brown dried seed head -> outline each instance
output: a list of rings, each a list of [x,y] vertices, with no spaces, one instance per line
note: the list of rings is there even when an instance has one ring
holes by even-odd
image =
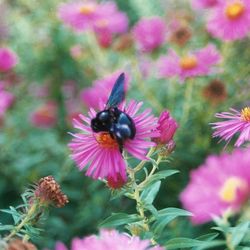
[[[55,180],[53,177],[54,176],[46,176],[48,177],[41,178],[39,181],[35,191],[35,195],[42,203],[49,204],[51,203],[57,207],[63,207],[67,202],[68,204],[68,199],[66,195],[62,192],[60,186]]]
[[[172,33],[171,36],[170,40],[174,43],[180,46],[184,46],[190,39],[192,35],[190,29],[186,26],[181,26]]]
[[[37,250],[36,246],[29,242],[24,242],[20,239],[15,239],[11,241],[10,242],[7,247],[7,250]]]
[[[213,80],[212,80],[207,86],[203,88],[203,92],[202,93],[205,99],[206,99],[210,102],[215,105],[220,103],[224,101],[227,97],[227,91],[224,83],[221,81],[217,79]]]

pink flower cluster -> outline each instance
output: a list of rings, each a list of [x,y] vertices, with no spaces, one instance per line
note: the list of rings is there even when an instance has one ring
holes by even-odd
[[[221,0],[193,0],[192,4],[194,8],[198,9],[205,8],[210,8],[210,12],[208,16],[207,25],[207,30],[211,35],[224,41],[232,41],[242,39],[246,37],[250,32],[250,0],[229,0],[225,1]]]
[[[17,56],[12,50],[8,48],[3,47],[1,48],[0,49],[0,72],[4,72],[8,71],[14,67],[16,65],[18,61],[18,57]]]
[[[59,6],[58,13],[58,17],[66,24],[75,30],[79,32],[88,30],[92,30],[96,33],[98,38],[101,43],[105,46],[109,45],[110,41],[112,41],[112,35],[126,32],[128,28],[128,19],[125,13],[118,10],[115,2],[106,2],[98,3],[95,1],[75,1],[77,2],[64,3]]]
[[[204,164],[197,169],[191,172],[190,181],[188,185],[182,193],[181,192],[180,198],[183,204],[184,208],[193,213],[192,222],[196,224],[204,223],[212,220],[216,216],[221,216],[226,212],[235,212],[239,210],[247,199],[250,197],[250,173],[249,169],[250,155],[250,149],[245,150],[237,150],[230,154],[223,154],[219,156],[209,156]]]
[[[71,246],[71,250],[164,250],[159,245],[152,247],[149,240],[142,240],[138,237],[133,237],[128,235],[124,233],[120,233],[115,230],[101,230],[99,236],[93,235],[86,237],[82,239],[78,238],[73,239]],[[55,250],[67,250],[67,247],[63,243],[59,242],[56,245]]]
[[[145,18],[140,20],[135,26],[133,30],[133,34],[136,42],[137,42],[139,49],[145,52],[151,52],[155,49],[159,47],[165,42],[166,36],[166,27],[165,23],[163,19],[159,17],[152,17],[150,18]]]
[[[158,64],[159,72],[159,76],[164,78],[165,77],[172,77],[176,76],[180,77],[181,81],[185,80],[187,78],[198,76],[203,76],[207,75],[211,73],[213,68],[212,67],[220,61],[220,55],[215,46],[210,44],[204,48],[190,53],[183,57],[179,57],[174,50],[170,50],[167,56],[162,56],[159,60]]]

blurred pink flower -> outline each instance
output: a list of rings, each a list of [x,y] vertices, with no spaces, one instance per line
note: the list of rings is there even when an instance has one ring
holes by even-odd
[[[139,47],[139,49],[145,52],[150,52],[159,47],[165,42],[166,34],[166,26],[164,20],[160,17],[153,17],[149,18],[144,18],[140,20],[139,21],[135,26],[133,30],[133,34],[136,41]]]
[[[215,46],[209,43],[205,48],[192,52],[187,55],[183,57],[179,57],[174,50],[170,50],[167,56],[162,56],[159,60],[158,64],[159,72],[160,77],[168,77],[179,76],[182,81],[189,77],[202,76],[210,74],[212,71],[212,66],[216,64],[220,61],[220,55]]]
[[[190,181],[188,185],[181,194],[180,198],[183,204],[184,208],[193,213],[193,217],[191,217],[192,222],[196,224],[204,223],[212,220],[214,216],[222,216],[225,211],[235,212],[238,211],[250,195],[250,173],[249,169],[250,155],[249,149],[244,151],[237,150],[231,154],[223,154],[219,156],[209,156],[204,164],[197,169],[191,172]]]
[[[126,182],[126,163],[119,149],[118,143],[106,132],[94,133],[91,128],[90,124],[92,119],[96,117],[96,111],[91,108],[88,114],[90,116],[81,115],[79,116],[84,123],[74,120],[73,126],[83,132],[81,133],[72,134],[73,139],[69,146],[72,152],[72,157],[78,166],[80,170],[86,167],[90,162],[86,175],[90,176],[94,179],[103,178],[107,179],[112,178],[113,182],[119,178]],[[156,144],[146,139],[158,136],[158,132],[156,131],[157,119],[151,114],[151,110],[148,109],[138,115],[137,113],[142,105],[142,102],[138,103],[131,101],[126,107],[123,103],[119,110],[125,110],[128,115],[133,119],[136,129],[136,134],[133,140],[129,139],[124,142],[124,150],[131,154],[136,158],[143,160],[147,159],[145,155],[148,149]]]
[[[5,113],[11,106],[14,102],[15,100],[15,96],[11,93],[7,91],[6,91],[1,88],[0,91],[0,117],[2,117],[6,114]]]
[[[192,7],[195,9],[205,9],[217,6],[221,0],[192,0]]]
[[[0,72],[4,72],[9,70],[13,68],[17,63],[18,62],[18,58],[17,56],[11,49],[2,47],[1,49],[0,47]]]
[[[77,1],[75,2],[63,3],[59,6],[58,11],[58,16],[64,23],[68,25],[76,31],[84,31],[88,29],[93,28],[93,23],[94,21],[97,17],[98,4],[94,1]]]
[[[229,0],[227,1],[222,1],[217,7],[213,9],[211,15],[208,20],[207,25],[207,29],[213,36],[226,41],[231,41],[239,39],[242,39],[248,35],[250,31],[250,0]]]
[[[58,15],[61,20],[71,27],[76,31],[84,31],[88,29],[91,29],[100,34],[102,32],[111,34],[118,33],[122,33],[127,31],[128,25],[128,19],[125,13],[119,11],[116,6],[115,2],[106,2],[98,3],[95,1],[77,2],[65,3],[59,6]]]
[[[160,144],[164,145],[168,143],[172,140],[174,135],[176,131],[179,126],[177,122],[171,116],[169,111],[165,110],[160,114],[160,116],[158,120],[157,130],[160,132],[160,136],[156,138],[152,139],[159,144]]]
[[[71,58],[77,59],[81,58],[83,54],[83,49],[81,45],[79,44],[77,44],[73,46],[70,48],[70,55],[73,57]]]
[[[118,77],[121,73],[121,71],[115,71],[117,72],[111,74],[102,79],[97,80],[93,82],[93,86],[83,89],[80,94],[80,98],[87,107],[98,108],[100,103],[106,103],[113,87],[114,83]],[[128,76],[125,73],[125,90],[127,90],[129,82]]]
[[[31,114],[30,121],[33,126],[40,128],[49,128],[54,127],[57,121],[57,106],[55,102],[50,101],[46,103],[39,107]]]
[[[113,41],[113,37],[111,32],[107,31],[102,31],[96,34],[96,35],[98,43],[102,48],[109,48],[111,45]]]
[[[127,31],[128,27],[128,18],[126,14],[118,10],[118,9],[115,2],[104,2],[99,5],[98,10],[98,17],[94,22],[94,30],[98,33],[106,32],[110,32],[111,34],[118,33],[123,33]]]
[[[250,141],[250,107],[245,107],[245,108],[241,110],[241,112],[231,108],[231,112],[226,112],[218,113],[214,116],[221,119],[226,119],[226,120],[218,122],[212,123],[212,128],[216,131],[213,133],[213,137],[220,137],[222,141],[223,140],[227,141],[227,143],[229,143],[235,134],[239,133],[239,136],[234,145],[239,148],[245,141]]]
[[[71,246],[71,250],[163,250],[163,248],[158,245],[151,248],[151,244],[149,240],[142,240],[138,237],[134,236],[134,237],[124,233],[120,233],[115,230],[104,230],[104,229],[100,231],[99,236],[93,235],[86,237],[82,239],[78,238],[73,239]],[[56,246],[55,250],[68,250],[62,243],[58,242]]]

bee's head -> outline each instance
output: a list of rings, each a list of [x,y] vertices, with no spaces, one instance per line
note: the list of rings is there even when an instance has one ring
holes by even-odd
[[[107,131],[108,132],[111,126],[111,118],[108,110],[105,110],[98,113],[97,112],[96,118],[92,119],[91,122],[91,127],[94,132],[99,132],[103,131],[103,132]]]

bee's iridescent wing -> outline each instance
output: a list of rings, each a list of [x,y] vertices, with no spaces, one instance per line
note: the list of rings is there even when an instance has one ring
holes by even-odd
[[[125,74],[123,73],[121,73],[115,83],[112,90],[106,105],[106,108],[115,107],[116,107],[124,100],[125,96]]]

